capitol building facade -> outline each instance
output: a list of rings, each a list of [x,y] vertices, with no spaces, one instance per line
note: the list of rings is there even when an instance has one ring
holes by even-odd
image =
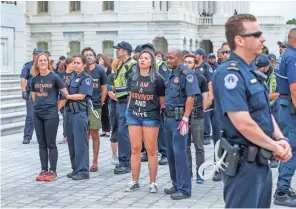
[[[150,42],[155,44],[156,49],[166,54],[169,49],[174,48],[185,50],[194,50],[200,47],[205,48],[207,52],[216,52],[225,40],[224,25],[227,19],[237,11],[237,13],[250,13],[250,2],[244,1],[140,1],[34,1],[20,2],[2,1],[1,6],[1,46],[2,60],[1,73],[19,73],[23,64],[31,60],[33,48],[39,48],[50,51],[52,56],[56,61],[60,55],[69,56],[78,53],[85,47],[90,46],[98,53],[114,57],[115,52],[112,46],[121,41],[128,41],[134,46]],[[286,25],[282,16],[256,16],[266,39],[265,45],[271,53],[278,55],[277,41],[286,40],[288,32],[292,26]]]

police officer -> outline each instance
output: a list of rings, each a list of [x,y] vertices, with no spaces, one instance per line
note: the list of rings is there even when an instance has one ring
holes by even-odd
[[[164,116],[162,111],[161,113],[160,120],[160,124],[158,136],[158,150],[161,155],[161,157],[158,163],[160,164],[158,165],[164,165],[168,164],[167,156],[166,151],[164,127]],[[165,61],[158,59],[156,59],[156,69],[158,72],[164,79],[166,83],[168,82],[169,74],[169,72],[167,64]],[[155,50],[154,45],[150,43],[148,43],[143,45],[142,44],[142,49],[149,48],[155,53],[156,53]],[[149,161],[148,160],[148,156],[146,150],[143,153],[141,160],[143,162]]]
[[[272,67],[275,68],[276,64],[276,59],[277,61],[276,55],[272,54],[270,54],[269,53],[268,58]]]
[[[76,55],[72,57],[73,59],[73,68],[76,75],[70,79],[68,88],[69,94],[65,95],[61,93],[62,97],[68,100],[66,104],[66,131],[67,135],[70,158],[73,171],[67,175],[68,178],[72,178],[74,180],[78,180],[89,179],[89,156],[88,133],[88,107],[87,100],[92,97],[93,89],[93,82],[91,76],[84,71],[84,69],[86,66],[86,59],[81,55]]]
[[[290,30],[288,37],[288,47],[282,55],[281,61],[277,78],[278,88],[280,95],[278,103],[279,103],[278,108],[278,121],[279,125],[285,136],[289,138],[291,146],[293,150],[293,157],[287,162],[280,164],[279,171],[279,175],[278,180],[277,189],[274,196],[274,204],[279,205],[294,207],[296,207],[296,195],[295,191],[291,187],[291,181],[296,169],[296,27]]]
[[[130,141],[128,133],[128,127],[126,121],[125,115],[125,111],[127,107],[128,98],[127,83],[127,79],[129,75],[133,70],[136,64],[135,60],[131,59],[132,47],[128,42],[123,41],[114,46],[117,58],[123,63],[118,67],[114,81],[115,94],[117,99],[116,109],[117,113],[118,127],[118,146],[119,162],[119,166],[115,166],[114,173],[117,174],[124,174],[130,172],[130,164],[131,148]]]
[[[192,71],[181,63],[183,59],[182,51],[176,49],[169,52],[167,56],[168,66],[172,70],[172,74],[169,78],[166,89],[165,96],[165,108],[166,106],[164,123],[165,129],[165,137],[170,175],[173,186],[170,188],[164,190],[165,194],[170,195],[172,199],[179,200],[191,197],[191,179],[187,157],[186,151],[187,135],[189,128],[188,123],[196,95],[200,94],[200,90],[198,86],[198,82],[196,77]]]
[[[31,67],[32,69],[33,64],[41,50],[40,50],[36,48],[33,51],[33,60],[24,64],[22,71],[20,76],[21,80],[22,97],[26,102],[26,109],[27,113],[25,122],[24,131],[23,144],[29,144],[33,134],[34,129],[33,118],[33,105],[34,103],[31,96],[30,92],[31,92],[30,88],[31,84],[32,76],[30,73]]]
[[[268,93],[263,81],[265,76],[256,71],[253,62],[257,55],[261,54],[264,40],[262,33],[256,19],[253,15],[245,14],[239,14],[229,18],[225,25],[226,37],[232,52],[229,59],[222,63],[214,74],[213,85],[216,112],[218,117],[221,122],[220,127],[223,132],[219,149],[223,152],[228,152],[224,161],[228,166],[222,171],[224,186],[224,200],[226,204],[226,208],[266,208],[270,207],[272,186],[272,176],[268,161],[273,153],[278,160],[287,161],[291,156],[291,148],[281,132],[271,113],[269,105]]]
[[[212,78],[213,70],[210,65],[206,62],[206,53],[204,49],[200,48],[194,52],[198,61],[198,63],[195,70],[198,73],[202,73],[206,78],[208,83],[209,93],[209,101],[213,101],[212,84]],[[204,115],[204,145],[206,145],[210,144],[211,134],[213,132],[213,138],[214,134],[218,131],[214,132],[216,129],[216,123],[212,123],[213,115],[212,107],[210,105],[210,109],[206,110],[205,114]],[[211,127],[213,127],[213,131],[212,130],[211,132]]]
[[[142,50],[142,45],[137,45],[134,51],[134,54],[133,59],[136,61],[138,61],[140,54]]]
[[[213,70],[214,73],[215,71],[218,67],[219,66],[217,62],[216,61],[216,55],[214,53],[210,53],[208,56],[208,63],[211,67]]]

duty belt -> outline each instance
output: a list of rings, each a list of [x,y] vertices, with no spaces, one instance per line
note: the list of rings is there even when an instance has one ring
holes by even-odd
[[[66,106],[66,111],[74,113],[77,113],[82,112],[87,110],[87,102],[85,101],[68,101],[67,105]]]
[[[127,104],[128,100],[128,96],[123,96],[117,99],[119,103],[123,103]]]
[[[279,97],[283,99],[290,100],[291,100],[291,96],[289,95],[280,95]]]

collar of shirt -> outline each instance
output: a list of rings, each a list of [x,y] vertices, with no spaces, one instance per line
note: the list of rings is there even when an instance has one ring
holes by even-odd
[[[174,76],[179,76],[180,72],[180,69],[182,64],[180,64],[177,68],[172,71],[172,75],[170,76],[176,75]]]
[[[233,52],[231,52],[231,54],[228,60],[232,60],[240,62],[237,64],[239,64],[243,67],[247,69],[254,68],[252,69],[256,69],[254,62],[253,61],[250,65],[244,61],[241,57]],[[242,70],[242,68],[239,69]]]
[[[288,45],[287,49],[289,49],[295,52],[296,52],[296,48],[295,48],[290,45]]]

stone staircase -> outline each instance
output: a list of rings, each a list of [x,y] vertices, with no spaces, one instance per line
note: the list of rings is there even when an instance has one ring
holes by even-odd
[[[19,74],[6,74],[2,73],[1,76],[1,113],[0,117],[1,123],[1,136],[3,136],[23,132],[26,114],[26,105],[25,101],[21,98],[21,91]],[[60,117],[60,125],[62,121],[62,117]]]

